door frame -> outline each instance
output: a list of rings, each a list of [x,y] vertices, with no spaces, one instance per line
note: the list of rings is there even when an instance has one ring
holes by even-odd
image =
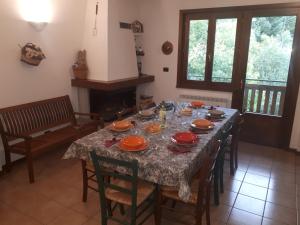
[[[286,93],[282,118],[280,120],[283,122],[280,124],[283,131],[280,137],[279,147],[288,149],[290,144],[297,102],[299,90],[300,74],[300,63],[295,63],[300,61],[300,3],[289,3],[287,4],[277,4],[243,7],[244,15],[241,22],[243,31],[241,36],[239,39],[240,43],[239,60],[237,63],[237,73],[235,77],[234,88],[232,95],[232,107],[242,111],[246,76],[248,59],[248,54],[250,42],[251,22],[253,17],[264,16],[289,15],[297,15],[294,38],[293,47],[288,74]],[[246,113],[246,117],[255,117],[262,122],[262,115],[254,113]],[[277,116],[268,116],[271,122],[279,119]]]

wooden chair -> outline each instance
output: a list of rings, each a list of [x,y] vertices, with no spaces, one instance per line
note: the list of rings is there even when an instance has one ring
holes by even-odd
[[[89,161],[81,160],[82,166],[82,176],[83,186],[83,190],[82,195],[83,193],[82,200],[84,202],[88,201],[87,200],[88,193],[88,189],[90,189],[96,192],[98,192],[98,186],[95,169],[91,161]]]
[[[230,157],[230,174],[233,176],[238,167],[238,145],[240,137],[240,132],[242,128],[244,121],[244,115],[242,114],[240,114],[236,121],[233,125],[231,132],[231,139],[228,144],[229,144],[228,153],[229,151]]]
[[[225,157],[227,142],[228,139],[231,133],[233,126],[234,125],[230,124],[222,130],[220,136],[219,135],[220,143],[220,150],[218,156],[217,155],[216,165],[214,169],[214,201],[215,205],[219,205],[219,195],[220,191],[222,194],[224,191],[223,172]]]
[[[192,193],[190,198],[186,204],[193,205],[195,208],[195,213],[191,215],[195,217],[196,225],[202,225],[202,217],[205,212],[206,216],[206,221],[207,225],[210,225],[210,201],[211,185],[215,166],[217,157],[219,153],[220,147],[220,141],[213,141],[210,148],[206,150],[203,156],[203,165],[195,176],[192,182]],[[178,190],[168,187],[160,186],[157,199],[157,205],[155,215],[155,225],[161,225],[161,217],[162,207],[172,211],[176,211],[179,215],[181,213],[185,215],[192,214],[188,212],[177,211],[175,207],[167,207],[165,203],[169,199],[175,201],[181,201],[178,195]]]
[[[153,208],[147,215],[146,211],[152,206],[154,206],[155,189],[156,191],[155,185],[139,180],[138,177],[138,162],[134,160],[130,162],[113,159],[99,156],[93,151],[91,155],[96,174],[98,185],[101,207],[101,225],[107,225],[109,220],[111,220],[120,224],[129,225],[143,224],[153,213]],[[130,213],[130,222],[121,220],[113,216],[113,213],[117,205],[124,205],[130,208],[126,214]],[[104,168],[103,164],[107,166],[126,168],[130,175],[121,174]],[[136,223],[138,218],[142,218],[140,222]],[[112,203],[117,203],[113,206],[112,208]]]

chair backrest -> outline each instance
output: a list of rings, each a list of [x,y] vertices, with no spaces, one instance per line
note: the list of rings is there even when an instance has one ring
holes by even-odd
[[[95,170],[96,175],[98,183],[99,192],[101,205],[101,209],[102,217],[104,214],[107,219],[110,219],[122,224],[127,224],[117,219],[113,218],[109,215],[105,192],[108,188],[131,196],[131,220],[136,220],[137,200],[138,176],[138,161],[134,160],[130,162],[128,161],[123,161],[111,158],[106,157],[98,156],[95,151],[91,152],[91,156]],[[126,188],[122,186],[119,186],[110,182],[111,178],[116,179],[130,183],[131,188]],[[117,167],[121,167],[125,169],[129,173],[123,174],[106,169],[111,166],[113,168]],[[131,221],[132,225],[133,221]]]
[[[217,158],[220,151],[221,140],[213,140],[210,144],[208,148],[204,153],[202,161],[203,163],[197,175],[196,175],[199,180],[199,183],[198,188],[199,186],[198,195],[198,203],[196,204],[203,204],[203,198],[205,194],[204,192],[208,187],[210,184],[212,180],[214,170]]]
[[[5,132],[16,135],[19,134],[28,135],[32,134],[52,128],[57,126],[69,123],[75,123],[75,118],[69,96],[64,96],[55,98],[24,104],[6,108],[0,109],[0,134]]]

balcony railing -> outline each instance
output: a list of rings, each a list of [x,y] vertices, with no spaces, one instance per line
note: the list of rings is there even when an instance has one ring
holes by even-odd
[[[286,90],[286,86],[275,86],[256,84],[246,84],[245,87],[244,95],[243,108],[246,112],[251,112],[264,114],[281,116],[283,112],[284,102]]]
[[[252,79],[246,79],[246,83],[244,93],[243,109],[247,112],[251,112],[263,114],[274,115],[278,116],[282,115],[286,90],[286,81],[274,80]],[[214,77],[213,80],[215,82],[220,82],[231,83],[233,79],[222,77]],[[190,74],[188,79],[195,80],[203,80],[205,76],[201,76],[194,74]]]

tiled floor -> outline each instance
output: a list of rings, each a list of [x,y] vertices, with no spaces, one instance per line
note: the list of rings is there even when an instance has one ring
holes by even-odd
[[[300,157],[293,153],[271,148],[249,144],[241,143],[239,157],[240,161],[239,168],[234,177],[230,177],[227,164],[225,174],[225,193],[221,195],[221,203],[218,207],[212,206],[211,211],[212,225],[297,225],[297,216],[299,212],[300,180]],[[81,203],[81,170],[80,163],[75,160],[64,161],[60,159],[64,149],[45,155],[38,159],[35,164],[36,174],[36,183],[30,185],[27,180],[26,164],[22,162],[15,166],[12,172],[4,177],[0,177],[0,225],[6,225],[94,225],[99,224],[99,204],[97,194],[90,192],[87,203]],[[164,212],[164,218],[161,225],[178,224],[177,221],[183,221],[187,224],[192,224],[191,219]],[[178,205],[183,210],[190,210],[186,206]],[[153,217],[147,223],[147,225],[154,224]]]

